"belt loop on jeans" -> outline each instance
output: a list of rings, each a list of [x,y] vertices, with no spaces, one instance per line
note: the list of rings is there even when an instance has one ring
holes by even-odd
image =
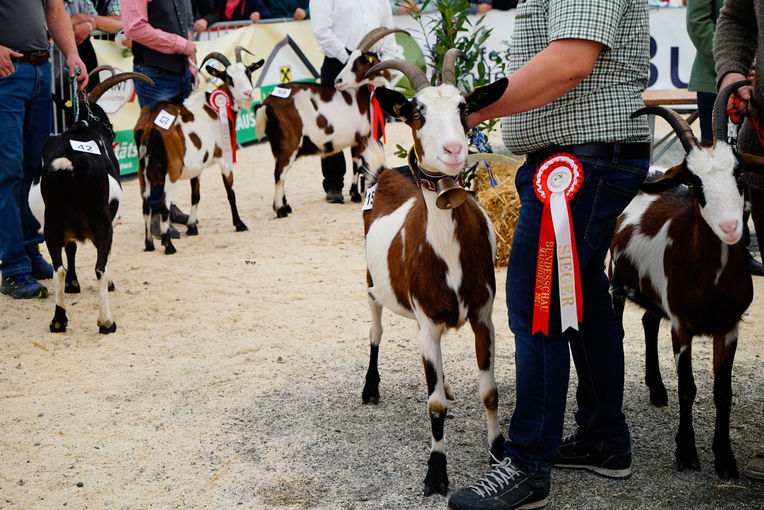
[[[46,50],[42,51],[34,52],[19,52],[23,55],[20,57],[11,57],[11,61],[29,63],[33,65],[40,65],[48,62],[49,58],[49,52]]]

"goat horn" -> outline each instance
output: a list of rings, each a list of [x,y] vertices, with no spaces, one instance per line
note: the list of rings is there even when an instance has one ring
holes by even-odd
[[[111,72],[111,76],[113,76],[117,74],[115,68],[110,65],[104,64],[105,65],[100,65],[95,68],[89,72],[88,76],[89,80],[92,80],[94,76],[101,72],[99,71],[107,70]]]
[[[90,103],[96,103],[104,93],[115,85],[123,81],[130,79],[139,79],[148,83],[154,86],[154,82],[150,78],[143,74],[135,72],[123,72],[110,77],[97,85],[87,96]]]
[[[416,92],[418,92],[424,88],[429,87],[430,83],[425,74],[420,68],[411,62],[400,59],[390,59],[378,63],[365,73],[364,78],[368,78],[372,75],[378,73],[383,70],[392,68],[401,71],[410,81]]]
[[[456,86],[455,63],[457,58],[465,58],[466,56],[462,51],[456,48],[452,48],[447,50],[444,56],[441,74],[442,83]]]
[[[409,32],[402,29],[382,27],[377,27],[366,34],[358,44],[357,47],[361,52],[369,51],[373,45],[387,35],[398,32],[410,35]]]
[[[640,109],[631,114],[632,119],[638,116],[646,114],[652,114],[660,116],[667,121],[681,142],[686,153],[688,153],[694,148],[698,146],[698,142],[691,128],[685,119],[680,114],[673,110],[660,106],[648,106]]]
[[[714,105],[712,114],[714,144],[715,146],[717,140],[727,141],[727,136],[728,116],[726,111],[728,101],[731,95],[740,87],[752,83],[748,80],[742,80],[728,85],[718,93]]]
[[[239,45],[235,47],[235,56],[237,64],[242,62],[242,58],[241,53],[243,51],[253,56],[255,56],[253,53],[243,46]]]
[[[222,63],[227,69],[231,64],[226,56],[218,52],[212,52],[205,56],[201,63],[198,67],[198,69],[202,69],[207,60],[211,59],[215,59]]]

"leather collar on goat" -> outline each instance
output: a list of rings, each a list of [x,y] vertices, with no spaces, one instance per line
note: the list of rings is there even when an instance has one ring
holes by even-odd
[[[451,176],[440,173],[430,173],[423,169],[418,163],[414,147],[409,151],[408,162],[408,167],[417,185],[420,189],[423,187],[437,194],[436,204],[438,208],[446,210],[457,207],[463,203],[467,196],[467,192],[461,187],[461,176],[455,179]]]

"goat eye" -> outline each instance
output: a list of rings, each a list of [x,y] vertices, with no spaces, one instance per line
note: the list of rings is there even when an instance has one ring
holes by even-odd
[[[412,115],[412,119],[417,120],[421,119],[421,113],[417,111],[415,111]]]

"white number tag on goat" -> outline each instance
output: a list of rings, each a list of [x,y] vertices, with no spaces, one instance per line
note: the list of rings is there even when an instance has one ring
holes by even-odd
[[[291,89],[279,87],[275,87],[271,92],[271,95],[281,98],[287,98],[289,97],[291,93]]]
[[[363,205],[362,210],[369,210],[373,207],[376,184],[375,185],[367,189],[366,194],[365,200]]]
[[[159,114],[155,118],[154,123],[158,126],[166,130],[170,128],[175,120],[176,116],[171,114],[165,110],[161,110]]]
[[[95,141],[82,141],[70,140],[70,144],[73,150],[97,155],[101,154],[98,146]]]

